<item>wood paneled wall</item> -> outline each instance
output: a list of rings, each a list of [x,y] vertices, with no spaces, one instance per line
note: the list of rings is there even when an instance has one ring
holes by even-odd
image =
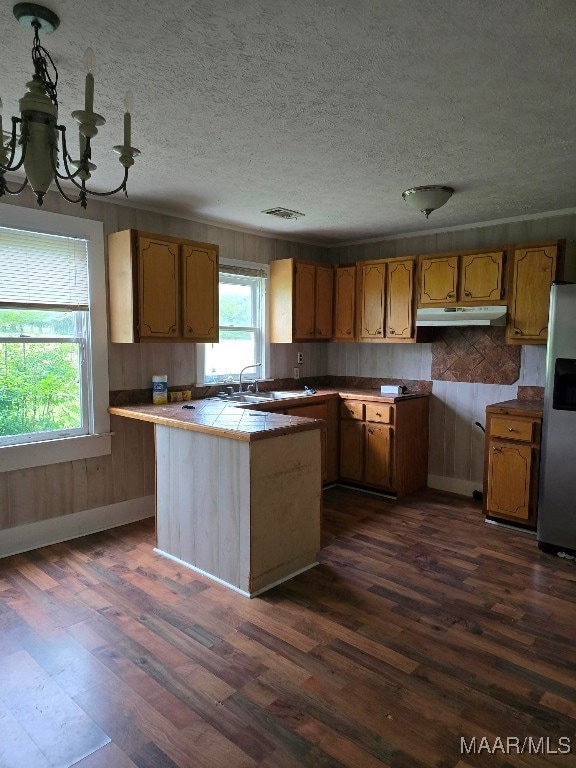
[[[142,497],[154,492],[153,425],[112,417],[112,454],[102,457],[62,463],[15,472],[0,472],[0,530]],[[330,253],[324,248],[255,235],[108,202],[91,199],[86,211],[68,204],[58,195],[51,193],[46,196],[43,210],[103,221],[105,237],[111,232],[133,228],[219,244],[221,257],[265,263],[277,258],[291,257],[304,260],[329,261]],[[110,390],[148,388],[154,373],[167,373],[170,385],[188,385],[196,382],[196,344],[109,344]],[[270,358],[272,378],[291,377],[297,358],[297,351],[304,351],[304,363],[301,367],[302,376],[321,375],[326,371],[326,349],[321,344],[272,345]],[[36,208],[32,194],[24,194],[15,199],[3,198],[2,202],[23,207]]]

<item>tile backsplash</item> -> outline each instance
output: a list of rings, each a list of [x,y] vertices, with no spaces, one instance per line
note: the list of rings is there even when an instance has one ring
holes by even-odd
[[[520,376],[521,346],[506,346],[505,341],[505,328],[486,326],[478,327],[470,326],[459,328],[454,327],[437,329],[432,344],[432,357],[431,376],[432,380],[508,385],[516,382]]]

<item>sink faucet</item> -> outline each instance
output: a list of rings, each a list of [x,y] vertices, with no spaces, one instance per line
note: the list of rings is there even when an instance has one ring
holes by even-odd
[[[248,365],[243,368],[240,372],[239,377],[239,394],[243,391],[242,387],[242,383],[243,379],[242,379],[244,371],[251,368],[257,368],[261,367],[261,363],[257,363],[257,364]]]

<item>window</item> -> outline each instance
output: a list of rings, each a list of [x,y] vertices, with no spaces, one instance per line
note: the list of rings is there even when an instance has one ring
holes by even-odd
[[[107,412],[108,385],[102,224],[8,206],[0,206],[0,471],[110,453],[109,420]]]
[[[219,288],[219,343],[199,345],[198,360],[198,368],[199,380],[209,383],[228,381],[238,381],[240,369],[260,362],[261,367],[250,370],[249,377],[264,378],[267,374],[267,361],[265,337],[265,286],[267,269],[261,265],[247,265],[235,263],[225,263],[220,265]]]

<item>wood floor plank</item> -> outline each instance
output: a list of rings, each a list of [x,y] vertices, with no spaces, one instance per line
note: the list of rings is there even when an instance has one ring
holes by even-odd
[[[50,765],[69,766],[108,743],[110,739],[82,710],[32,658],[25,650],[0,659],[0,700],[38,747]]]
[[[567,755],[462,754],[460,739],[516,736],[548,739],[553,748],[561,735],[571,738],[576,753],[576,648],[574,644],[576,564],[540,553],[532,536],[483,523],[480,507],[471,501],[437,492],[425,492],[397,502],[340,487],[325,491],[321,564],[251,601],[154,553],[154,521],[148,520],[0,561],[0,768],[62,768],[74,762],[80,768],[361,768],[552,768],[571,764]],[[58,732],[73,734],[56,744]]]

